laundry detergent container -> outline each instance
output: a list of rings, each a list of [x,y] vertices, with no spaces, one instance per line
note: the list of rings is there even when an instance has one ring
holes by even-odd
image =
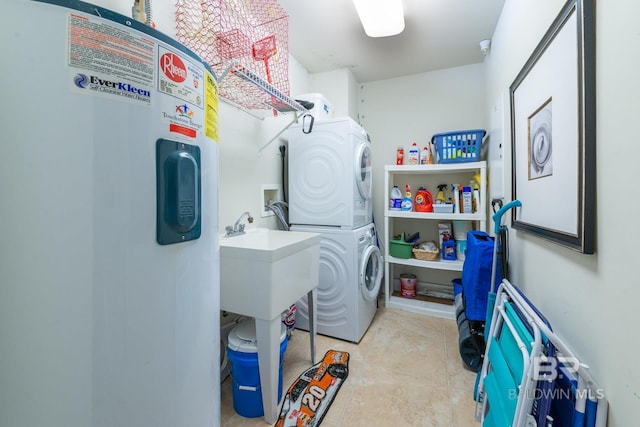
[[[235,412],[244,417],[251,418],[260,417],[264,415],[258,360],[255,323],[253,319],[239,324],[230,331],[228,339],[227,352],[228,358],[231,365],[231,374],[233,386],[233,404]],[[278,387],[278,402],[282,396],[283,367],[284,355],[288,342],[285,325],[281,323],[279,376]]]

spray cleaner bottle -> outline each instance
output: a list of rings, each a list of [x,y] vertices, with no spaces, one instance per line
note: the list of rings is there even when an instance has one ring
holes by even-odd
[[[438,190],[438,192],[436,196],[436,203],[445,203],[446,201],[445,194],[444,196],[444,191],[447,187],[447,184],[442,184],[437,186]]]
[[[460,205],[459,188],[459,184],[452,184],[452,190],[454,194],[454,213],[460,213]]]

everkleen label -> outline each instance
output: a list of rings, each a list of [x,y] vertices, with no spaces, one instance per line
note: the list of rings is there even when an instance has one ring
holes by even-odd
[[[91,76],[89,80],[91,84],[97,85],[97,86],[105,88],[110,88],[115,89],[122,92],[126,92],[148,98],[151,96],[151,92],[148,90],[136,87],[136,86],[130,83],[122,82],[116,82],[105,79],[102,79],[96,76]]]
[[[67,62],[69,66],[73,90],[81,91],[87,94],[96,94],[150,105],[152,100],[151,92],[154,79],[154,59],[156,44],[152,39],[124,27],[116,25],[101,18],[74,12],[68,15],[68,53]]]
[[[115,95],[138,101],[142,101],[148,104],[151,100],[151,92],[147,89],[138,87],[132,83],[120,81],[115,81],[97,76],[93,75],[89,76],[83,73],[77,73],[73,78],[73,82],[77,88],[84,89],[97,93]]]

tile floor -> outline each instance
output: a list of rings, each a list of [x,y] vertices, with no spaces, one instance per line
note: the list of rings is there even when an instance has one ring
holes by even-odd
[[[474,419],[474,408],[473,391],[476,375],[463,367],[458,351],[458,332],[455,321],[381,307],[367,332],[358,345],[318,334],[316,359],[320,360],[327,350],[332,349],[350,352],[349,375],[322,422],[322,427],[381,426],[477,427],[481,424]],[[283,394],[304,369],[310,366],[309,341],[307,332],[294,330],[286,351],[283,372]],[[233,410],[231,381],[229,377],[221,384],[221,427],[267,426],[263,418],[250,419],[239,416]]]

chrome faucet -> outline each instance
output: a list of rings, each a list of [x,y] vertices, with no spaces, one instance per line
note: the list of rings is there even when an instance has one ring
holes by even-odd
[[[226,232],[226,236],[232,236],[245,234],[245,224],[240,223],[242,219],[246,214],[248,223],[253,223],[253,218],[249,212],[245,210],[238,219],[233,226],[229,225],[225,227]]]

